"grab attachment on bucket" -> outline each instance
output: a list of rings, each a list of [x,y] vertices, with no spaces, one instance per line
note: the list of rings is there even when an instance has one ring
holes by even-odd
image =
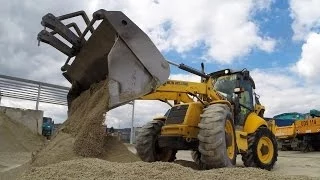
[[[48,14],[43,17],[41,24],[45,27],[52,29],[53,31],[42,30],[38,35],[38,40],[49,44],[68,56],[65,65],[61,68],[65,77],[73,86],[69,92],[69,96],[73,96],[67,101],[71,101],[83,91],[89,88],[93,84],[107,78],[109,81],[109,108],[113,108],[131,101],[151,92],[162,84],[166,82],[169,76],[169,65],[162,55],[147,35],[134,23],[125,15],[119,11],[114,11],[98,10],[93,14],[93,18],[90,22],[83,11],[73,13],[58,17]],[[81,14],[87,25],[86,29],[82,33],[74,22],[65,26],[61,21],[62,20],[74,17]],[[71,47],[67,45],[54,36],[57,33],[72,45]],[[93,24],[98,20],[103,20],[94,31]],[[89,30],[92,34],[87,40],[84,38]],[[70,30],[71,26],[75,29],[77,34]],[[76,57],[70,65],[69,62],[72,57]]]

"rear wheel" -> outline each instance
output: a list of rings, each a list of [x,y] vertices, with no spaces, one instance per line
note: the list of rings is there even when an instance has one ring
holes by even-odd
[[[164,124],[164,122],[160,120],[154,120],[150,122],[149,122],[141,128],[136,140],[136,148],[138,156],[140,157],[142,161],[149,162],[161,161],[170,162],[175,160],[176,151],[171,149],[163,148],[158,147],[158,143],[157,139],[161,132],[161,129]]]
[[[277,160],[278,152],[277,144],[276,139],[274,135],[269,129],[265,127],[260,127],[255,133],[248,135],[248,149],[246,153],[242,154],[242,162],[243,160],[245,166],[250,167],[258,167],[262,169],[271,170]]]
[[[237,153],[236,148],[236,144],[234,127],[232,117],[230,110],[228,106],[224,104],[213,104],[205,108],[200,120],[199,126],[200,130],[198,135],[199,143],[198,151],[192,152],[192,156],[195,162],[199,165],[201,169],[209,169],[216,168],[227,167],[235,165],[236,161],[236,155]]]

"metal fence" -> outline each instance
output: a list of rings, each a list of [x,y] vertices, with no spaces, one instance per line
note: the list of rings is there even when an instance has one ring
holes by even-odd
[[[35,101],[36,103],[36,108],[38,111],[39,104],[40,102],[61,105],[67,105],[67,94],[70,88],[47,83],[14,77],[4,75],[0,75],[0,97],[6,97],[26,100]]]

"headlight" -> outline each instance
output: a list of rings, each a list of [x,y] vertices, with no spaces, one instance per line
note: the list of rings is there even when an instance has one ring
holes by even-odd
[[[229,74],[230,71],[227,69],[225,70],[225,74]]]

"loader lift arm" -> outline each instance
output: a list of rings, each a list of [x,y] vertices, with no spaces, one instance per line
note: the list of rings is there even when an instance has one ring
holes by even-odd
[[[200,83],[184,81],[174,80],[168,80],[168,81],[159,87],[154,91],[146,95],[139,98],[139,99],[144,100],[156,100],[165,101],[174,100],[175,104],[186,103],[195,102],[195,100],[191,97],[195,97],[198,99],[202,96],[203,98],[199,99],[202,101],[207,100],[205,101],[210,102],[214,100],[219,100],[226,99],[221,95],[217,92],[218,91],[213,90],[212,83],[212,81],[208,81],[207,83]]]

